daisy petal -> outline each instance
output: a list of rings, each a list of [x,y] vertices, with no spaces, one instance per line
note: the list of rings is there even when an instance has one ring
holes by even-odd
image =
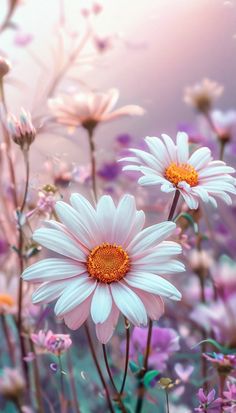
[[[135,325],[139,326],[140,325],[147,325],[147,314],[144,306],[142,302],[138,296],[127,286],[123,282],[111,283],[111,290],[114,301],[117,306],[124,316],[131,322]]]
[[[100,283],[98,283],[98,284],[93,295],[91,306],[91,315],[93,320],[95,324],[100,323],[104,323],[108,317],[111,311],[112,305],[112,299],[110,291],[108,284]]]

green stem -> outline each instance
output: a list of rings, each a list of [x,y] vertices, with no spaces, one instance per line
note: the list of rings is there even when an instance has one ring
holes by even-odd
[[[115,413],[111,400],[108,388],[101,369],[99,364],[95,350],[90,333],[87,323],[84,324],[85,331],[87,338],[88,342],[95,365],[99,376],[101,381],[106,395],[107,401],[108,406],[111,413]]]

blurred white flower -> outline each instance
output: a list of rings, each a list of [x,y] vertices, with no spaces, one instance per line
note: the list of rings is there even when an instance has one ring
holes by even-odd
[[[218,83],[209,79],[205,78],[200,82],[193,85],[185,88],[184,97],[184,102],[189,105],[201,112],[205,113],[209,111],[216,99],[220,97],[223,93],[224,87]]]

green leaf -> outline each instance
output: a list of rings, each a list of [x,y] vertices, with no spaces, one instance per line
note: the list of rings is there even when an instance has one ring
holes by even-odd
[[[230,349],[219,344],[216,340],[209,338],[210,339],[203,340],[198,343],[194,346],[191,348],[195,348],[197,347],[203,343],[207,343],[210,344],[216,348],[223,354],[227,355],[228,354],[236,354],[236,349]]]
[[[196,223],[191,215],[187,213],[183,212],[184,213],[181,213],[176,217],[174,221],[176,222],[182,217],[186,219],[192,226],[196,235],[197,234],[199,233],[198,224]]]
[[[145,387],[148,388],[152,380],[155,378],[159,375],[159,371],[157,370],[152,370],[148,371],[145,375],[143,380],[144,384]]]
[[[129,365],[130,369],[133,374],[137,374],[140,370],[140,368],[132,359],[130,362],[129,360]]]

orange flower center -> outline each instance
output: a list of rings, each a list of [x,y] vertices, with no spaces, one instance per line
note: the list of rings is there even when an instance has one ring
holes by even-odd
[[[129,257],[126,251],[122,247],[115,244],[103,243],[92,250],[89,255],[87,261],[87,266],[90,276],[95,278],[100,281],[105,283],[109,283],[121,280],[126,274],[130,266],[130,262]]]
[[[5,306],[13,307],[14,303],[14,301],[12,297],[10,295],[6,294],[0,294],[0,306],[4,305]]]
[[[170,182],[176,186],[181,182],[184,181],[190,185],[192,187],[197,185],[198,183],[198,174],[194,167],[191,165],[184,163],[180,164],[172,163],[166,168],[165,172],[165,176]]]

